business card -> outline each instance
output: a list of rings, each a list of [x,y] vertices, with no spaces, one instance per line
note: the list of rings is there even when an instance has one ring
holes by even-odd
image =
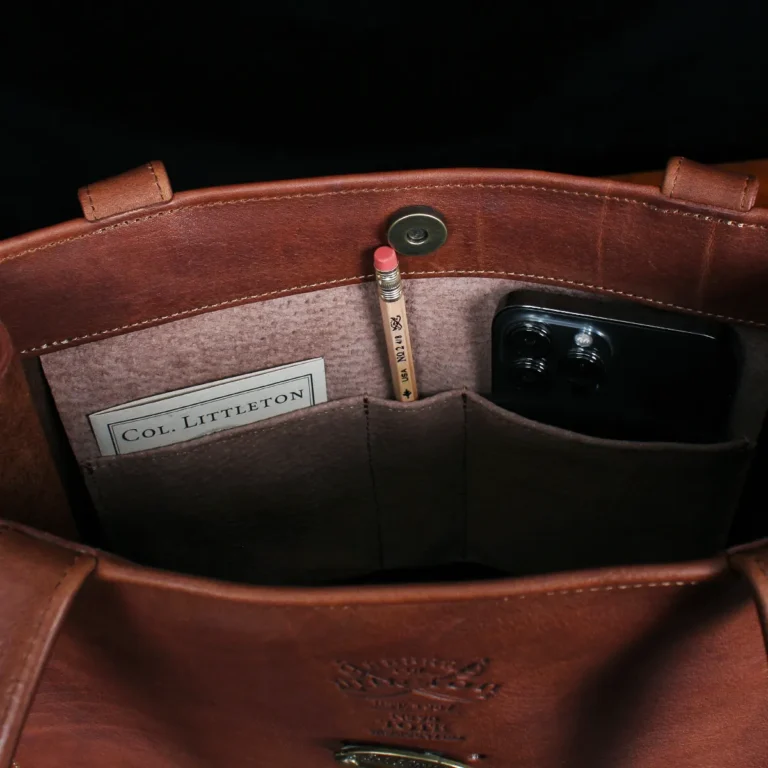
[[[184,442],[205,435],[257,422],[327,401],[325,369],[323,357],[308,360],[173,391],[115,406],[88,416],[102,456],[129,454]]]

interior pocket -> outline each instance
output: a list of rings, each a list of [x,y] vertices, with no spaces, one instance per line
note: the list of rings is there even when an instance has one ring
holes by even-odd
[[[372,399],[367,401],[371,467],[381,531],[382,563],[386,569],[423,567],[462,561],[465,554],[466,501],[464,428],[465,424],[464,400],[460,392],[448,392],[409,404],[390,400]]]
[[[336,401],[186,443],[143,453],[97,459],[85,465],[86,475],[109,544],[119,554],[149,565],[241,581],[271,584],[312,584],[354,580],[377,572],[471,562],[513,575],[624,563],[647,562],[708,556],[722,546],[751,452],[745,439],[717,445],[634,443],[586,437],[530,421],[502,409],[470,392],[452,391],[410,404],[362,397]]]
[[[348,578],[380,568],[379,533],[368,454],[365,406],[362,397],[328,403],[263,422],[178,445],[125,456],[98,459],[86,465],[86,480],[93,494],[108,543],[117,553],[150,565],[223,578],[264,583],[313,582]]]
[[[468,558],[516,575],[588,567],[706,557],[723,547],[752,452],[747,440],[705,445],[630,442],[593,438],[537,423],[503,409],[474,394],[467,393],[467,440]]]

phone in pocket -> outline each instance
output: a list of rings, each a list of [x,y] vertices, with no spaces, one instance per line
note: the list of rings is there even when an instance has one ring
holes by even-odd
[[[704,317],[663,310],[632,303],[533,290],[519,290],[505,296],[494,317],[492,329],[492,400],[501,406],[537,421],[597,437],[629,440],[707,443],[727,439],[730,410],[740,378],[741,356],[737,335],[729,325]]]

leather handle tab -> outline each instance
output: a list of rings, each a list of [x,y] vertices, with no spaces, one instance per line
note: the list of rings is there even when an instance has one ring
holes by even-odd
[[[681,157],[672,157],[668,163],[661,187],[662,193],[670,198],[707,205],[719,208],[742,212],[750,211],[755,205],[759,189],[759,181],[754,175],[734,172],[703,165]]]
[[[85,218],[90,221],[96,221],[171,201],[173,197],[173,191],[164,164],[159,161],[152,161],[140,167],[105,180],[93,183],[80,189],[78,195]]]
[[[74,598],[97,563],[93,556],[68,549],[46,540],[0,525],[0,768],[9,767],[41,675],[59,630]]]

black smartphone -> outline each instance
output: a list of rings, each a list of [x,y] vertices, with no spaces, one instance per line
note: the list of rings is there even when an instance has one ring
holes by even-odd
[[[739,380],[741,357],[737,334],[729,325],[709,319],[625,302],[531,290],[519,290],[505,296],[494,317],[492,331],[492,400],[505,408],[544,423],[593,436],[626,440],[701,443],[720,441],[728,437],[729,416]]]

